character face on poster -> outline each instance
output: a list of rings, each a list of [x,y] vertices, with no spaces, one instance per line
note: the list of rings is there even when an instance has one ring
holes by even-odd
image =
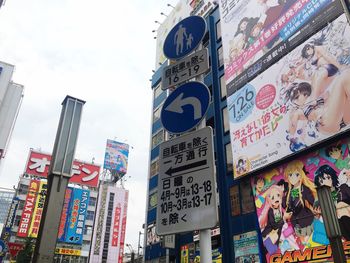
[[[228,105],[230,120],[230,129],[231,141],[234,159],[234,176],[238,177],[265,166],[323,140],[349,129],[350,123],[350,65],[343,57],[350,47],[350,30],[344,14],[342,15],[308,40],[287,55],[253,80],[228,97]],[[257,153],[256,149],[264,149]],[[291,183],[296,179],[291,177]]]
[[[326,259],[332,256],[328,253],[322,253],[323,257],[317,258],[312,250],[317,247],[330,245],[326,234],[320,206],[316,192],[316,187],[324,185],[331,187],[331,191],[335,206],[344,244],[344,249],[350,249],[350,161],[349,150],[350,140],[343,140],[296,160],[253,178],[251,182],[255,198],[256,209],[268,262],[283,262],[287,258],[294,263],[299,256],[306,257],[303,261],[311,262],[317,259]],[[327,247],[323,247],[325,252]]]

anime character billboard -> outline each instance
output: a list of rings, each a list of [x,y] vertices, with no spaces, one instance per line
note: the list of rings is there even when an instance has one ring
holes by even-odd
[[[350,46],[350,28],[343,14],[335,20],[312,37],[280,60],[256,78],[228,97],[227,101],[229,113],[231,143],[232,147],[235,178],[246,174],[300,151],[321,141],[350,129],[350,58],[349,54]]]
[[[339,1],[325,0],[220,0],[220,8],[222,35],[225,69],[225,75],[227,86],[235,77],[239,78],[240,74],[249,69],[248,75],[256,75],[256,71],[260,71],[266,69],[268,63],[264,60],[271,61],[268,57],[261,60],[265,55],[269,55],[274,62],[293,48],[295,43],[303,41],[308,38],[310,34],[317,31],[341,14],[342,9]]]
[[[327,147],[260,175],[251,179],[252,187],[255,199],[255,203],[264,245],[268,262],[311,262],[315,260],[325,260],[331,257],[331,252],[323,221],[321,210],[316,191],[317,187],[324,185],[331,187],[331,192],[336,208],[346,254],[350,254],[350,157],[349,153],[350,139],[340,141]],[[314,253],[321,250],[325,253]]]
[[[104,162],[104,169],[108,169],[109,170],[114,171],[118,174],[122,175],[126,174],[127,170],[128,157],[129,153],[129,145],[124,143],[122,143],[108,139],[106,144],[106,148]]]

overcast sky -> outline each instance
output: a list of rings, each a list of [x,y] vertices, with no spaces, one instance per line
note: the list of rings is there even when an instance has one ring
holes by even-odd
[[[130,154],[126,186],[130,193],[126,239],[126,243],[130,243],[137,250],[138,234],[144,221],[148,167],[152,94],[149,81],[154,65],[156,44],[151,31],[158,28],[155,20],[163,21],[165,17],[160,15],[160,11],[169,14],[171,7],[167,7],[167,3],[175,5],[177,0],[134,0],[126,1],[104,0],[95,1],[89,0],[7,0],[5,5],[0,10],[0,60],[16,66],[13,81],[25,85],[24,98],[5,160],[0,163],[0,187],[11,187],[17,184],[18,178],[23,172],[30,147],[51,153],[56,133],[62,102],[67,94],[86,101],[83,114],[75,158],[89,162],[95,157],[95,163],[103,164],[104,151],[107,138],[129,143],[132,147]]]

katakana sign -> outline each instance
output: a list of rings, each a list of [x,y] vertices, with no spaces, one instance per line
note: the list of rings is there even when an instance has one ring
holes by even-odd
[[[188,80],[206,72],[209,70],[209,66],[208,49],[206,48],[198,51],[186,57],[179,61],[174,64],[168,66],[163,70],[162,83],[161,87],[164,91],[169,88],[182,83]]]
[[[160,158],[159,162],[160,168],[158,180],[158,199],[157,212],[156,231],[158,235],[165,235],[189,231],[205,229],[210,229],[218,223],[217,214],[216,189],[215,185],[212,130],[210,126],[202,129],[179,137],[173,140],[164,142],[160,146]]]
[[[100,166],[94,164],[82,162],[80,161],[74,160],[72,170],[72,176],[69,180],[70,183],[75,183],[83,185],[89,185],[87,186],[97,187],[100,171]],[[25,174],[32,175],[47,178],[48,176],[48,172],[51,160],[51,156],[52,155],[32,150],[30,150],[29,157],[26,165]]]

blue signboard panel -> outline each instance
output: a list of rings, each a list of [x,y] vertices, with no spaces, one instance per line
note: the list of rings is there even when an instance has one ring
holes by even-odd
[[[72,196],[69,214],[69,218],[67,223],[65,241],[66,243],[77,244],[82,244],[83,238],[83,234],[85,222],[89,200],[90,191],[89,190],[74,188]]]
[[[206,30],[206,21],[202,17],[198,16],[190,16],[181,21],[173,27],[167,36],[164,42],[163,50],[164,54],[168,59],[172,59],[176,60],[181,58],[191,53],[199,45],[205,34]]]
[[[161,120],[163,125],[165,129],[171,133],[177,134],[185,132],[195,127],[202,119],[205,115],[209,105],[210,99],[210,93],[208,87],[202,83],[198,82],[190,82],[180,86],[173,92],[169,96],[164,103],[161,112]]]

